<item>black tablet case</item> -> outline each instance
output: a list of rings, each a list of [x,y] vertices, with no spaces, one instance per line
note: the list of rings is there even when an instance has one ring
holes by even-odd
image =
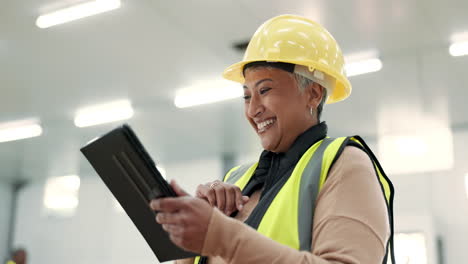
[[[181,249],[171,242],[168,235],[155,220],[155,214],[149,207],[149,201],[154,198],[172,196],[176,196],[169,184],[164,180],[150,157],[132,130],[128,125],[124,125],[113,130],[101,137],[92,141],[82,148],[81,151],[116,198],[144,238],[160,262],[191,257],[195,256],[195,254]]]

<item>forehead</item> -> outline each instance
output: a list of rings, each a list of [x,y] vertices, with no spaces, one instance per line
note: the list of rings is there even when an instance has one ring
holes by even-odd
[[[294,81],[293,75],[286,71],[277,68],[267,67],[262,66],[260,67],[252,67],[245,70],[244,75],[245,81],[244,88],[254,88],[259,81],[266,79],[270,79],[270,81],[279,83],[290,82]]]

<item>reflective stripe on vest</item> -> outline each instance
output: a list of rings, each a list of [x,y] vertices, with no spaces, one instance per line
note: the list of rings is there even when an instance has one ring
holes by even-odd
[[[296,165],[290,177],[273,200],[264,215],[257,229],[258,232],[282,244],[298,250],[302,250],[311,251],[312,243],[312,236],[313,220],[315,208],[315,201],[326,180],[330,168],[335,160],[350,140],[355,142],[362,146],[372,159],[383,192],[389,209],[391,232],[393,235],[393,217],[392,213],[393,187],[381,168],[373,154],[361,138],[357,137],[341,137],[336,139],[330,138],[326,138],[316,143],[307,150]],[[243,190],[253,175],[259,163],[254,164],[235,167],[227,173],[224,181],[236,185]],[[198,263],[199,257],[197,257],[194,263]]]

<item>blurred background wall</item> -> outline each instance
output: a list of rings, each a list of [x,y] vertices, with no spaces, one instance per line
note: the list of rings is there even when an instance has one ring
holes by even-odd
[[[468,33],[467,2],[462,0],[438,1],[433,0],[285,1],[187,1],[121,0],[120,8],[94,16],[47,28],[39,28],[35,23],[39,15],[86,2],[79,0],[4,0],[0,7],[0,128],[11,121],[35,119],[43,131],[37,137],[0,143],[0,261],[6,259],[10,249],[20,247],[27,248],[31,263],[155,263],[156,259],[136,229],[79,151],[87,142],[124,122],[131,125],[168,179],[175,179],[192,194],[198,184],[218,179],[232,166],[257,159],[261,151],[257,137],[244,119],[242,99],[238,97],[220,102],[185,108],[175,107],[174,100],[177,92],[196,83],[206,87],[218,82],[223,68],[242,59],[242,47],[262,22],[273,16],[286,13],[300,14],[323,24],[339,42],[347,59],[368,54],[381,61],[382,67],[375,72],[349,77],[354,89],[351,97],[344,102],[325,106],[323,118],[329,126],[329,136],[361,135],[373,149],[395,186],[395,226],[397,234],[397,256],[401,263],[419,264],[468,263],[468,189],[467,143],[468,139],[468,56],[452,56],[448,48]],[[125,100],[131,104],[133,115],[125,120],[88,127],[76,127],[75,114],[82,108],[116,101]],[[59,185],[62,176],[71,184]],[[13,189],[23,183],[16,195]],[[233,85],[225,82],[221,88]]]

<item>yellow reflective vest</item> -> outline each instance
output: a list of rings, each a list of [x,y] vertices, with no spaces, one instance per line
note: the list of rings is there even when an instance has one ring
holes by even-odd
[[[394,264],[393,247],[393,201],[394,191],[392,183],[385,174],[378,161],[364,141],[358,136],[353,137],[326,138],[315,143],[304,153],[295,167],[291,175],[273,200],[263,216],[257,229],[258,232],[278,242],[294,249],[311,251],[313,218],[316,199],[326,180],[332,164],[336,160],[347,145],[354,144],[359,146],[371,157],[387,205],[391,235],[387,244],[387,253],[382,263],[386,263],[389,256]],[[226,174],[224,181],[228,183],[234,184],[243,190],[255,173],[258,163],[235,167]],[[200,257],[196,257],[194,263],[199,264]]]

